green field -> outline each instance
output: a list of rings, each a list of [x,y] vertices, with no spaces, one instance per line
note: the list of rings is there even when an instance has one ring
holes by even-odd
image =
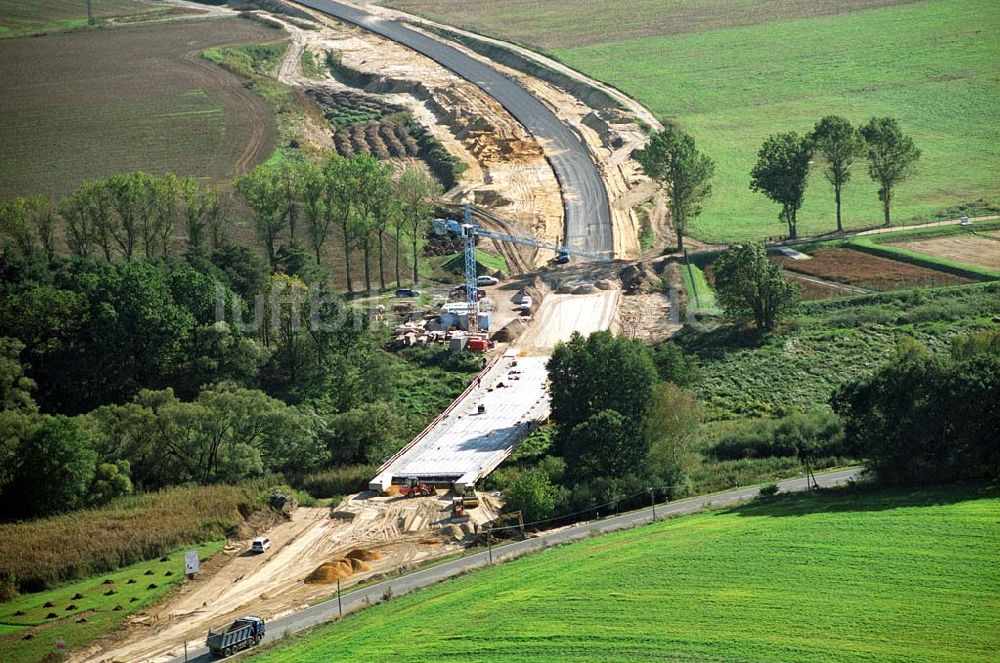
[[[0,0],[0,36],[7,37],[21,36],[52,32],[83,27],[87,25],[87,10],[86,0]],[[140,20],[170,13],[175,13],[177,8],[168,5],[134,0],[94,0],[93,5],[93,15],[96,23],[103,23],[110,19]]]
[[[717,162],[715,193],[691,233],[709,242],[778,236],[787,231],[777,218],[778,206],[748,189],[749,172],[764,136],[783,130],[807,131],[824,114],[840,114],[859,124],[874,115],[894,115],[923,151],[918,174],[897,190],[893,216],[899,222],[932,216],[951,205],[1000,196],[1000,3],[977,0],[937,0],[885,7],[879,0],[805,3],[793,1],[780,5],[754,0],[739,3],[739,11],[716,0],[644,0],[604,9],[605,2],[587,3],[587,9],[567,0],[542,3],[484,3],[471,14],[453,13],[463,25],[544,48],[570,66],[617,87],[647,105],[658,117],[679,122]],[[849,228],[881,223],[877,190],[860,163],[844,194],[845,223]],[[821,174],[813,174],[800,215],[799,232],[805,236],[835,229],[832,191]],[[447,21],[454,0],[392,0],[391,4]]]
[[[837,386],[870,373],[887,361],[899,340],[913,337],[935,352],[948,352],[953,336],[995,327],[993,317],[1000,314],[1000,286],[994,283],[927,290],[896,291],[874,295],[807,302],[780,334],[762,338],[725,327],[710,332],[683,334],[677,338],[684,348],[700,356],[703,378],[694,389],[711,419],[725,419],[746,416],[775,416],[794,409],[810,409],[823,406]]]
[[[184,578],[184,550],[197,549],[202,560],[220,551],[224,542],[220,540],[189,547],[170,554],[165,562],[157,559],[132,565],[113,572],[70,583],[42,592],[23,595],[13,601],[0,604],[0,660],[16,663],[36,661],[54,651],[56,640],[64,640],[68,649],[72,650],[116,628],[127,616],[144,608],[161,598]]]
[[[550,550],[411,594],[326,626],[292,644],[253,659],[271,663],[375,660],[592,661],[992,661],[1000,641],[1000,573],[995,560],[1000,540],[1000,493],[997,489],[947,488],[908,492],[841,490],[810,496],[784,496],[771,501],[677,519]]]

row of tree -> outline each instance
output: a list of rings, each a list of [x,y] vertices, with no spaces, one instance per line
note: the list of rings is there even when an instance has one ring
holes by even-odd
[[[275,268],[278,258],[277,241],[286,236],[291,248],[297,245],[300,219],[317,264],[322,264],[323,248],[333,233],[338,232],[341,238],[348,292],[353,292],[352,253],[360,248],[363,256],[365,290],[372,290],[372,254],[378,257],[379,287],[386,288],[385,252],[389,241],[394,244],[395,269],[394,274],[397,285],[402,282],[401,268],[402,242],[409,241],[412,252],[412,279],[419,282],[418,243],[426,231],[435,200],[440,193],[440,186],[419,169],[408,169],[394,182],[391,166],[365,154],[349,158],[333,155],[321,162],[304,161],[283,161],[276,165],[261,165],[236,181],[236,189],[253,210],[257,237],[264,247],[271,267]]]
[[[912,139],[902,132],[896,120],[890,117],[875,117],[859,128],[854,128],[847,119],[837,116],[828,116],[821,119],[812,131],[802,136],[794,132],[779,133],[768,137],[760,148],[757,161],[751,172],[751,190],[762,193],[783,207],[778,217],[787,224],[790,238],[797,237],[797,213],[801,207],[813,157],[819,154],[825,163],[824,174],[834,188],[836,208],[837,230],[842,232],[841,197],[843,188],[851,179],[851,169],[857,159],[867,155],[869,176],[880,186],[878,195],[883,207],[884,225],[891,225],[891,206],[895,188],[913,174],[921,152]]]
[[[201,185],[192,178],[179,179],[170,172],[161,177],[139,172],[115,174],[107,178],[86,183],[56,203],[44,196],[17,199],[0,206],[0,231],[22,255],[29,256],[39,246],[50,261],[55,255],[59,244],[57,229],[61,226],[65,232],[65,245],[71,255],[86,259],[99,255],[106,260],[120,259],[129,262],[139,257],[166,256],[170,254],[177,225],[183,221],[189,247],[200,248],[209,236],[215,248],[221,244],[224,230],[219,188]]]
[[[921,153],[911,138],[903,133],[893,117],[875,117],[860,128],[854,128],[847,119],[837,116],[828,116],[821,119],[811,132],[801,136],[794,131],[768,136],[759,150],[757,160],[751,172],[750,189],[765,195],[781,205],[780,220],[787,224],[790,238],[796,238],[797,214],[803,203],[807,180],[815,157],[819,155],[825,165],[823,173],[834,188],[837,230],[843,231],[841,208],[843,187],[851,180],[853,166],[858,159],[867,156],[869,176],[880,185],[878,196],[883,205],[884,223],[890,225],[894,189],[912,174]],[[711,196],[715,162],[697,149],[694,139],[675,126],[669,126],[651,135],[645,148],[637,153],[636,157],[648,177],[661,184],[671,198],[671,222],[677,238],[678,250],[683,250],[683,239],[690,221],[699,215],[705,200]]]
[[[304,259],[301,240],[307,243],[318,267],[323,263],[323,248],[336,231],[340,235],[349,291],[353,291],[351,263],[355,250],[363,254],[365,289],[372,289],[372,259],[378,257],[379,287],[386,288],[385,256],[391,241],[395,263],[394,277],[398,286],[402,281],[403,242],[407,242],[412,255],[412,279],[419,281],[419,243],[426,231],[441,187],[420,169],[408,169],[394,180],[391,167],[368,155],[345,158],[334,155],[321,162],[293,160],[258,167],[235,181],[236,190],[252,212],[255,231],[272,271],[301,273]],[[197,253],[223,249],[228,243],[227,230],[229,225],[219,188],[168,173],[160,176],[140,172],[118,174],[84,184],[57,202],[43,196],[18,198],[0,206],[0,237],[25,257],[40,249],[50,261],[63,244],[71,256],[131,262],[139,258],[167,257],[175,253],[175,237],[182,227],[187,251]]]

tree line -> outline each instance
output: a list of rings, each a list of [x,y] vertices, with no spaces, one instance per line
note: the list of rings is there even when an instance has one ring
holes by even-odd
[[[915,172],[916,163],[921,155],[912,138],[903,133],[893,117],[874,117],[857,129],[845,118],[832,115],[820,119],[812,130],[803,135],[791,131],[768,136],[758,151],[757,160],[750,174],[750,190],[763,194],[780,205],[779,220],[787,225],[789,238],[797,238],[797,215],[803,203],[807,180],[817,156],[822,162],[824,175],[833,188],[838,232],[842,231],[842,191],[852,178],[852,167],[860,158],[867,157],[869,175],[879,186],[878,196],[882,204],[884,225],[891,225],[891,208],[895,189]],[[715,165],[712,159],[698,150],[693,138],[677,127],[668,124],[662,131],[651,134],[647,145],[635,155],[646,175],[661,185],[671,198],[672,225],[677,238],[678,251],[683,251],[683,238],[690,222],[700,214],[704,203],[711,195]]]
[[[293,160],[261,165],[234,182],[236,191],[252,212],[253,229],[271,270],[295,274],[304,272],[307,248],[318,268],[323,266],[324,247],[336,232],[342,241],[349,293],[354,291],[351,266],[354,252],[362,252],[365,290],[373,289],[372,264],[376,256],[379,288],[386,288],[385,254],[391,245],[395,262],[393,274],[397,286],[404,280],[403,256],[408,248],[412,255],[410,278],[419,282],[419,246],[441,187],[421,170],[412,167],[393,179],[391,167],[370,156],[341,157],[335,154],[320,162]],[[159,176],[141,172],[116,174],[84,184],[57,202],[45,196],[21,197],[0,206],[0,235],[24,257],[40,248],[50,261],[63,244],[70,255],[83,259],[99,257],[109,261],[171,256],[175,251],[175,234],[182,233],[185,252],[201,253],[227,246],[230,225],[220,188],[169,173]]]

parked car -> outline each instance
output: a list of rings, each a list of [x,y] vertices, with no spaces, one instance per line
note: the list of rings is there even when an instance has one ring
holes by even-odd
[[[477,285],[481,287],[486,286],[494,286],[499,284],[499,279],[495,277],[491,276],[482,276],[477,276]]]
[[[421,292],[417,290],[408,288],[400,288],[395,291],[395,297],[419,297],[421,294]]]
[[[533,303],[532,297],[529,295],[523,295],[521,300],[517,307],[520,311],[529,311]]]
[[[251,546],[251,551],[257,553],[262,553],[270,548],[272,544],[267,537],[258,537],[253,540]]]

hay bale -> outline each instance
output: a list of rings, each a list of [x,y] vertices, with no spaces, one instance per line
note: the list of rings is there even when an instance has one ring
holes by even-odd
[[[84,598],[82,594],[78,592],[71,598],[74,600],[78,600]]]
[[[49,619],[57,618],[57,617],[56,613],[52,612],[50,612],[46,615],[47,616],[44,618]]]
[[[48,601],[42,605],[43,608],[47,608],[54,607],[54,603],[50,601]]]
[[[136,584],[137,580],[133,578],[128,580],[127,584]]]
[[[146,589],[150,590],[155,589],[158,587],[155,583],[150,583],[147,587]]]
[[[381,559],[383,555],[379,551],[356,548],[347,553],[345,557],[349,559],[357,559],[367,561],[371,561]]]
[[[144,575],[149,576],[155,575],[153,574],[155,573],[151,570],[148,570],[144,572]]]
[[[77,606],[74,604],[70,604],[64,609],[67,611],[72,611],[77,609]]]

